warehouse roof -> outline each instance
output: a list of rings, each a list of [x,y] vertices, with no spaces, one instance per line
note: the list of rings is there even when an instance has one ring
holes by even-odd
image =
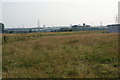
[[[120,26],[120,24],[113,24],[111,25],[106,25],[109,26]]]

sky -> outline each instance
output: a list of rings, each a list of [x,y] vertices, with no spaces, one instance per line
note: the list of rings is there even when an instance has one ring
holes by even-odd
[[[0,5],[0,22],[3,22],[7,28],[24,27],[36,27],[38,23],[37,23],[39,18],[40,24],[40,26],[46,25],[47,26],[61,26],[73,24],[80,24],[82,25],[84,23],[91,25],[100,25],[101,21],[103,25],[114,24],[115,22],[116,15],[118,14],[118,1],[120,0],[1,0]],[[2,6],[1,4],[2,3]]]

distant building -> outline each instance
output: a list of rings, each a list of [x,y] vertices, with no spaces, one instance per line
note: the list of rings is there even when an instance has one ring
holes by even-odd
[[[117,20],[115,21],[119,24],[108,25],[107,28],[108,26],[108,32],[111,33],[120,33],[120,0],[118,3],[118,18],[116,18]]]
[[[3,33],[4,31],[4,24],[2,23],[0,23],[0,33]]]
[[[120,33],[120,24],[116,24],[112,25],[108,25],[107,28],[108,26],[108,32],[111,33]]]
[[[72,28],[83,27],[90,27],[90,25],[85,25],[87,24],[83,23],[83,26],[79,25],[73,25]]]
[[[83,27],[78,25],[73,25],[72,28],[81,27]]]
[[[8,33],[26,33],[37,32],[41,32],[42,28],[9,28],[5,29],[5,32]]]

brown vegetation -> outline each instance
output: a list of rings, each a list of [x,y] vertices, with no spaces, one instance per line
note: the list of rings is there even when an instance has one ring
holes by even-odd
[[[3,78],[114,78],[119,77],[118,74],[118,34],[105,33],[97,32],[75,32],[69,33],[71,32],[65,33],[43,33],[37,34],[39,33],[29,34],[3,34],[7,36],[9,40],[6,40],[9,42],[3,43]],[[49,36],[44,36],[47,34]],[[56,34],[54,35],[49,35],[51,34]],[[45,35],[43,36],[38,36],[40,35]],[[27,37],[25,36],[29,36],[29,38]],[[20,37],[15,37],[18,36]]]

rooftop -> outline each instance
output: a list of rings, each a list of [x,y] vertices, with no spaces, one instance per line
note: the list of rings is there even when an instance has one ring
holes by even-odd
[[[109,26],[120,26],[120,24],[113,24],[111,25],[106,25]]]

